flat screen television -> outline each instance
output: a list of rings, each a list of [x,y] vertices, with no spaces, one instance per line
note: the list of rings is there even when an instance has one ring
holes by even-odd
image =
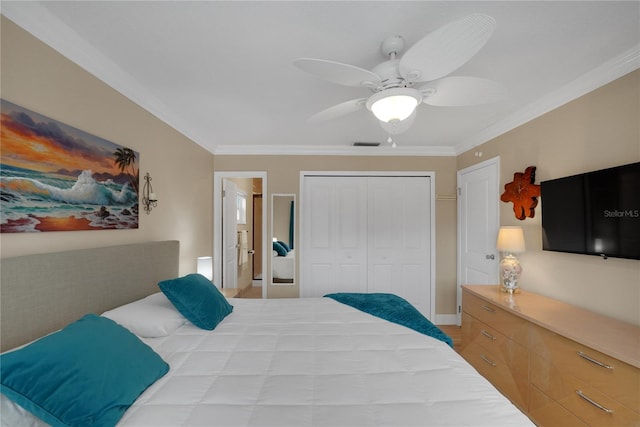
[[[541,182],[543,250],[633,259],[640,259],[640,162]]]

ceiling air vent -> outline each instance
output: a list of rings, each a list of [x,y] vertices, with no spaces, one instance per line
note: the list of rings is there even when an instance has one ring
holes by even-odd
[[[354,142],[353,145],[355,147],[378,147],[380,144],[380,142]]]

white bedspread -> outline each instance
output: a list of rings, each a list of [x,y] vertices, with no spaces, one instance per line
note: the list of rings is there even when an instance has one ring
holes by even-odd
[[[534,426],[529,420],[446,344],[403,327],[369,315],[327,298],[310,299],[230,300],[235,310],[214,331],[208,332],[187,324],[171,336],[146,340],[171,366],[170,372],[147,390],[125,414],[118,426],[333,426]]]
[[[295,250],[291,250],[286,256],[272,256],[272,272],[273,278],[280,279],[293,279],[294,275]]]

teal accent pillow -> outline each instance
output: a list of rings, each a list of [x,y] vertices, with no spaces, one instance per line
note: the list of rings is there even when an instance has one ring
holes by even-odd
[[[142,392],[168,372],[169,366],[160,356],[128,330],[109,319],[92,314],[88,314],[58,332],[44,337],[20,349],[0,355],[0,392],[13,401],[45,422],[55,427],[78,426],[114,426]]]
[[[162,291],[173,304],[180,313],[199,328],[207,330],[212,330],[228,315],[233,311],[233,307],[210,280],[200,274],[190,274],[183,277],[162,281],[158,285]]]
[[[277,241],[277,243],[278,243],[283,246],[283,247],[286,251],[287,253],[291,251],[291,250],[287,243],[286,243],[282,241]]]
[[[278,256],[285,256],[287,255],[287,251],[278,241],[274,241],[273,244],[273,250],[275,250],[277,252]]]

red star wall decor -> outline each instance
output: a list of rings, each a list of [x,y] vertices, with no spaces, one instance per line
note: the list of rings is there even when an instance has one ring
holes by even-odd
[[[504,202],[512,202],[515,215],[518,220],[523,220],[527,217],[533,218],[535,214],[535,208],[538,203],[537,197],[541,194],[539,185],[534,184],[536,167],[534,166],[528,166],[523,174],[519,172],[514,173],[514,178],[512,182],[505,184],[505,190],[500,199]]]

